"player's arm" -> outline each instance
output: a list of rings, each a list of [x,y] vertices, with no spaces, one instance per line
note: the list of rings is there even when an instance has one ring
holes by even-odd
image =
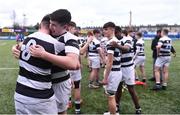
[[[171,52],[172,52],[174,57],[176,57],[176,52],[173,46],[171,48]]]
[[[109,53],[108,52],[107,57],[106,66],[104,72],[104,79],[102,80],[102,84],[107,84],[108,80],[107,82],[108,78],[108,77],[112,68],[113,60],[113,54]]]
[[[156,39],[155,37],[152,41],[151,45],[151,49],[152,51],[156,49]]]
[[[156,47],[157,51],[157,56],[159,56],[161,45],[159,43]]]
[[[94,38],[95,37],[91,36],[87,38],[87,42],[85,44],[81,49],[80,47],[80,54],[83,55],[87,50],[89,45]]]
[[[30,48],[30,52],[32,56],[41,58],[50,62],[62,68],[72,70],[76,70],[80,68],[79,57],[80,56],[74,53],[66,53],[66,56],[61,56],[49,53],[50,52],[45,51],[45,50],[42,46],[38,45],[34,46],[31,46]]]
[[[117,42],[113,41],[109,44],[112,45],[114,47],[115,47],[123,51],[129,51],[131,49],[130,46],[126,45],[122,46],[124,45],[119,45]]]
[[[138,46],[139,44],[137,42],[136,47],[136,51],[134,55],[133,60],[135,60],[136,59],[138,54],[139,54],[140,50],[140,46]]]
[[[11,50],[13,55],[16,59],[19,59],[20,53],[20,49],[22,45],[22,41],[21,43],[14,45],[13,45]]]
[[[99,54],[101,59],[102,59],[102,60],[105,65],[105,58],[103,54],[103,51],[101,47],[100,46],[97,50]]]

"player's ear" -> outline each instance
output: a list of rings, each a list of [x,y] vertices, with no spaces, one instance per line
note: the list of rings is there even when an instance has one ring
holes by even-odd
[[[67,30],[68,29],[68,25],[66,23],[63,28]]]

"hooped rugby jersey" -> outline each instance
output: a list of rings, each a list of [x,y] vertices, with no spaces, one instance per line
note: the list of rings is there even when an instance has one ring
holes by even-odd
[[[79,55],[79,50],[78,37],[68,32],[65,32],[64,34],[56,38],[60,43],[64,44],[64,46],[61,51],[61,52],[57,54],[61,56],[66,56],[67,53],[73,53]],[[52,83],[57,83],[62,82],[70,78],[70,75],[68,70],[57,66],[55,64],[52,68]]]
[[[44,33],[39,32],[35,32],[27,37],[23,42],[21,49],[19,61],[19,74],[17,79],[16,90],[16,99],[24,98],[29,97],[33,98],[46,99],[50,98],[54,93],[52,89],[51,74],[51,72],[52,64],[49,62],[40,58],[32,57],[29,51],[29,47],[32,45],[40,45],[48,52],[53,54],[57,54],[62,51],[63,45],[63,44],[59,42],[55,39],[49,35]],[[28,101],[29,98],[27,98]]]

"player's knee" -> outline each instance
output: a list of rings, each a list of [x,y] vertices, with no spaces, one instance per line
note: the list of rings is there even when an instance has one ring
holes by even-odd
[[[116,92],[111,90],[107,90],[106,93],[109,97],[115,96]]]
[[[75,89],[79,89],[80,87],[80,80],[76,81],[74,81],[74,87]]]
[[[154,72],[156,72],[160,71],[160,67],[155,66]]]

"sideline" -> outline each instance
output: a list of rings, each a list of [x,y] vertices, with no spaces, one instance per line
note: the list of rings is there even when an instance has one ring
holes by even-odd
[[[0,70],[16,70],[20,68],[18,68],[0,68]]]

